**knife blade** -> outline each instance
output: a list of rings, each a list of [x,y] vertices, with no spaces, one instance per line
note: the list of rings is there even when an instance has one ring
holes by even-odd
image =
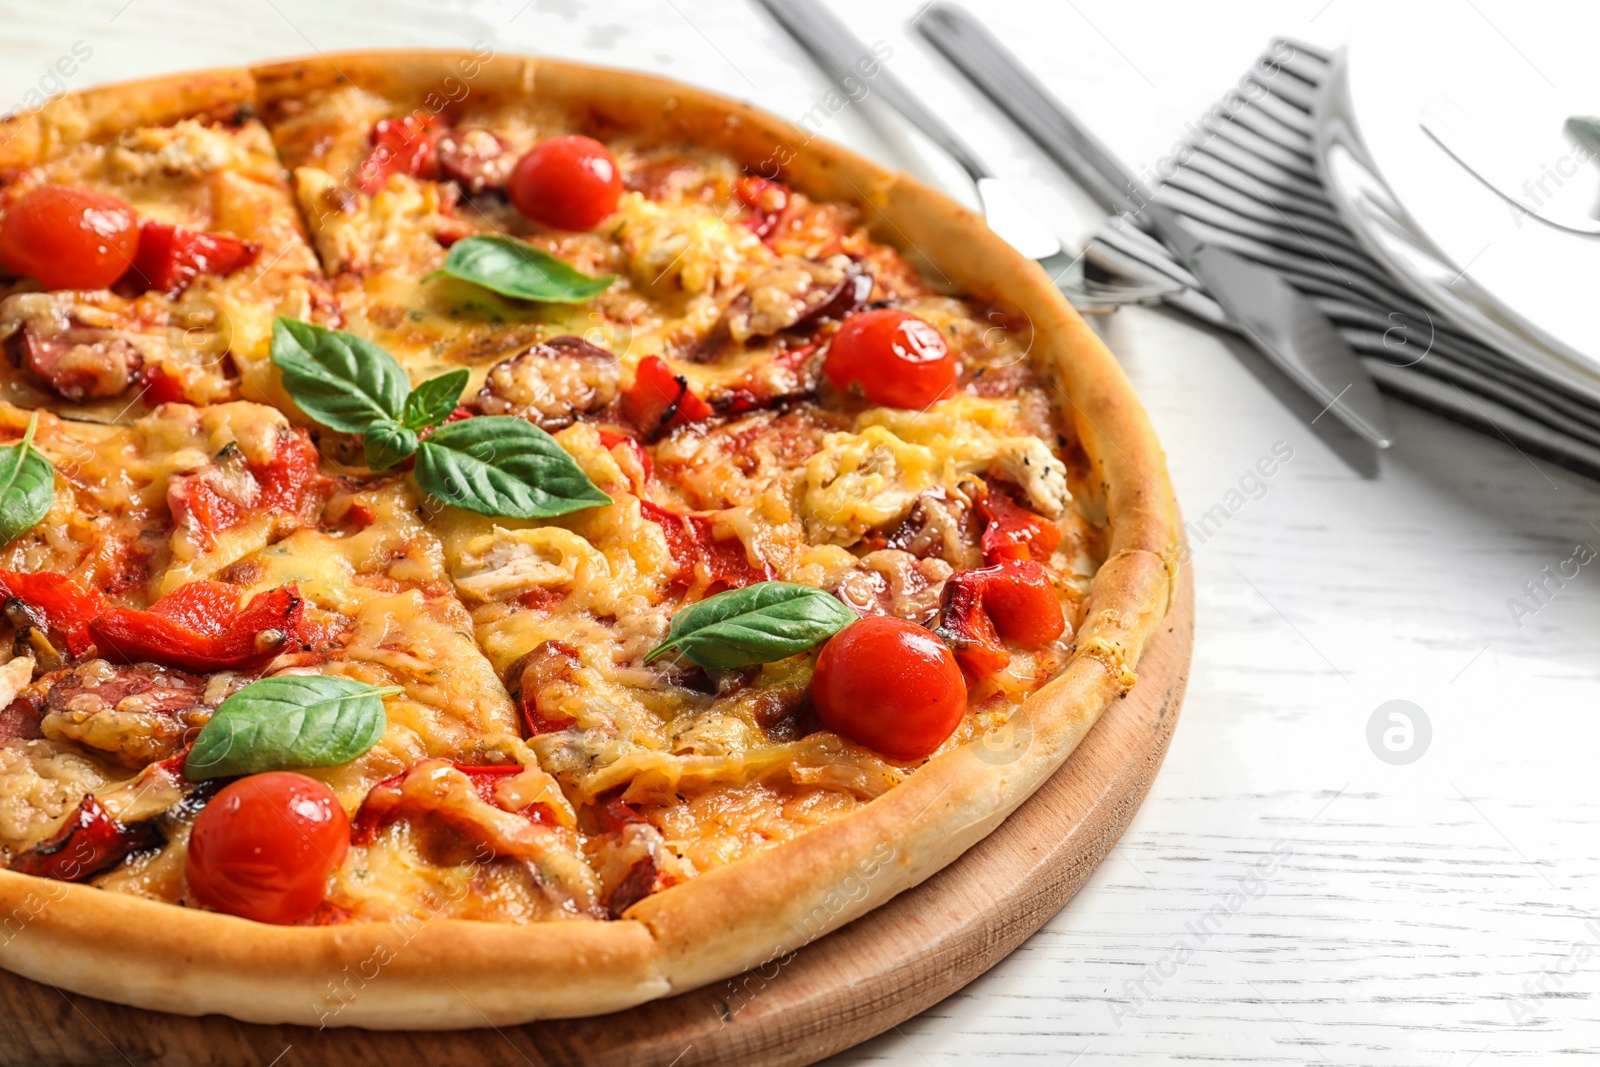
[[[1047,226],[1027,209],[1007,184],[989,170],[951,128],[886,67],[874,59],[873,53],[846,25],[815,0],[757,0],[833,79],[849,85],[868,80],[871,91],[908,119],[965,171],[976,186],[986,222],[997,235],[1029,258],[1044,259],[1061,253],[1061,245]],[[863,61],[873,61],[877,71],[867,79],[860,68]]]
[[[1176,212],[1156,201],[1123,164],[1064,108],[980,22],[958,6],[937,0],[913,21],[917,31],[1108,210],[1129,225],[1140,219],[1167,244],[1227,314],[1230,321],[1263,355],[1339,420],[1379,449],[1391,447],[1393,437],[1383,399],[1357,356],[1323,312],[1274,271],[1200,238]]]

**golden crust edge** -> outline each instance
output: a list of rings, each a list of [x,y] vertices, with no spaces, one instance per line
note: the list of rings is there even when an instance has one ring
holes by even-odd
[[[752,107],[657,77],[550,60],[495,56],[489,85],[582,104],[594,121],[694,140],[763,170],[770,164],[808,194],[857,203],[872,216],[881,237],[941,271],[960,290],[1027,308],[1048,351],[1039,368],[1056,382],[1104,491],[1113,533],[1072,662],[1021,707],[1032,727],[1010,753],[968,746],[939,755],[896,789],[851,815],[758,855],[644,899],[619,922],[512,925],[450,920],[285,929],[0,870],[0,967],[88,995],[177,1014],[224,1013],[248,1022],[406,1029],[447,1029],[610,1012],[741,973],[853,920],[937,872],[991,831],[1063,763],[1112,699],[1126,692],[1143,648],[1170,604],[1178,567],[1179,522],[1160,446],[1118,363],[1038,268],[1009,249],[971,212],[916,182]],[[346,80],[398,96],[427,90],[471,53],[429,50],[352,53],[164,77],[86,90],[0,124],[0,166],[33,163],[58,144],[108,137],[115,123],[166,122],[256,100],[260,89]],[[442,975],[460,996],[442,993]]]

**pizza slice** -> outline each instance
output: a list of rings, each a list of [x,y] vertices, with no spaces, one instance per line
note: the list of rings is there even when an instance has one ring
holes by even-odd
[[[198,80],[182,93],[151,91],[130,108],[125,91],[94,91],[61,99],[30,115],[7,119],[0,148],[0,338],[7,359],[0,361],[0,398],[21,406],[73,404],[86,416],[111,418],[173,400],[202,404],[266,396],[270,375],[268,347],[274,316],[331,319],[334,308],[267,130],[255,117],[248,79],[219,76]]]

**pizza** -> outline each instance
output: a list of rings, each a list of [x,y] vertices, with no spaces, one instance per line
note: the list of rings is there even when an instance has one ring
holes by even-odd
[[[1125,694],[1175,587],[1179,536],[1162,454],[1119,368],[1040,272],[945,198],[749,108],[654,78],[489,53],[359,53],[90,90],[9,120],[0,155],[0,589],[9,653],[0,658],[0,966],[65,988],[151,1009],[273,1023],[439,1029],[609,1012],[722,978],[784,955],[928,877],[984,836],[1064,761],[1109,702]]]

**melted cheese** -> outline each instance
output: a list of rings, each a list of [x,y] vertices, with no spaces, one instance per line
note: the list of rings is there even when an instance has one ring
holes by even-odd
[[[865,411],[857,418],[857,431],[828,434],[820,451],[805,464],[799,508],[811,540],[849,546],[870,530],[887,527],[906,517],[918,493],[936,487],[954,491],[963,478],[992,469],[1020,483],[1037,509],[1052,517],[1062,514],[1070,500],[1064,464],[1039,437],[1016,431],[1021,412],[1016,402],[959,396],[921,411],[881,408]]]

